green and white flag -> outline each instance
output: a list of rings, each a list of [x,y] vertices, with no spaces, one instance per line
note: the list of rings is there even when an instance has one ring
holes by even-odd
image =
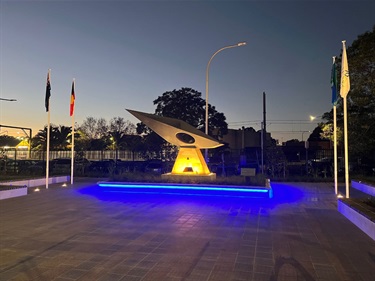
[[[333,63],[331,73],[331,80],[332,98],[332,103],[333,105],[337,105],[338,98],[337,93],[337,72],[336,68],[335,57],[333,57]]]

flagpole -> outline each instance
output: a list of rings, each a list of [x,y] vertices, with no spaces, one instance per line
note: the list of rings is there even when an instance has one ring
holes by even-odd
[[[345,178],[346,194],[346,198],[349,198],[349,171],[348,148],[348,140],[347,117],[347,95],[350,89],[350,82],[348,64],[346,50],[345,41],[346,40],[342,41],[343,45],[342,61],[341,70],[341,79],[340,94],[343,99],[344,122],[344,134],[345,166]]]
[[[71,153],[71,184],[73,184],[74,165],[74,137],[75,133],[74,122],[74,113],[72,116],[72,139],[71,144],[72,142]]]
[[[71,152],[71,185],[73,184],[74,180],[73,181],[74,167],[74,140],[75,130],[74,113],[74,109],[72,113],[71,111],[72,121],[72,129]],[[74,92],[75,78],[74,80],[73,78],[72,95]],[[72,100],[72,97],[71,98]]]
[[[346,96],[343,100],[344,108],[344,138],[345,156],[345,178],[346,194],[346,198],[349,198],[349,178],[348,151],[348,138],[347,119],[347,100]]]
[[[336,82],[336,71],[333,71],[335,72],[331,74],[335,76],[331,78],[335,80],[334,83],[335,99],[333,102],[333,107],[334,135],[334,179],[335,193],[337,196],[338,192],[338,172],[337,153],[337,120],[336,105],[337,101]],[[335,56],[333,56],[333,64],[334,70],[336,69],[335,66]]]
[[[47,145],[46,162],[46,189],[48,189],[49,179],[49,164],[50,140],[50,111],[48,111],[47,132]]]
[[[338,172],[337,153],[337,126],[336,109],[336,105],[333,106],[334,124],[334,177],[335,193],[337,196],[338,192]]]
[[[48,98],[48,110],[47,127],[47,145],[46,162],[46,189],[48,189],[49,181],[49,165],[50,139],[50,107],[49,96]],[[48,73],[48,79],[47,84],[49,80],[50,82],[50,74],[51,70],[49,68]],[[48,88],[48,85],[47,86]]]

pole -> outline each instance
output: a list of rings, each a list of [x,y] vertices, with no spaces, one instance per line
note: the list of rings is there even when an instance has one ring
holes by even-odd
[[[264,136],[264,140],[266,137],[266,94],[267,93],[263,92],[263,120]]]
[[[331,85],[332,93],[333,113],[333,130],[334,160],[334,181],[335,193],[337,196],[338,192],[338,178],[337,151],[337,115],[336,108],[338,96],[337,95],[337,76],[336,71],[335,56],[333,56],[333,61],[331,75]]]
[[[72,119],[72,131],[71,138],[72,136],[71,145],[71,185],[73,184],[74,180],[73,181],[74,175],[74,145],[75,127],[74,116],[75,98],[75,88],[74,90],[75,84],[75,79],[73,79],[72,86],[70,101],[70,112]]]
[[[344,108],[344,138],[345,156],[345,178],[346,194],[346,198],[349,198],[349,174],[348,147],[348,142],[347,123],[347,100],[346,96],[343,100]]]
[[[306,156],[305,159],[305,163],[306,175],[308,175],[308,150],[306,146],[307,146],[307,140],[305,143],[305,152]]]
[[[263,93],[263,118],[262,135],[262,174],[264,174],[264,152],[267,146],[266,133],[266,95],[264,91]]]
[[[32,129],[30,129],[29,136],[29,145],[28,150],[29,148],[29,159],[31,159],[31,149],[32,135]]]
[[[208,127],[209,127],[208,120],[208,106],[209,86],[209,74],[210,64],[213,58],[220,52],[226,49],[243,46],[246,45],[246,42],[242,42],[237,44],[224,47],[218,50],[213,54],[208,62],[206,69],[206,84],[205,91],[206,89],[205,110],[205,133],[207,136],[209,132]],[[205,157],[206,163],[208,160],[208,149],[205,149]]]
[[[50,109],[49,107],[47,122],[47,144],[46,161],[46,189],[48,189],[49,179],[49,164],[50,140]],[[49,106],[50,108],[50,103]]]
[[[49,179],[49,161],[50,143],[50,105],[49,96],[48,98],[48,109],[47,126],[47,147],[46,164],[46,189],[48,189]],[[51,70],[49,68],[48,73],[48,79],[47,83],[49,83],[50,79],[50,74]],[[47,86],[48,88],[48,85]]]
[[[350,81],[348,63],[346,51],[345,41],[346,40],[342,41],[343,45],[342,57],[341,74],[341,81],[340,94],[343,99],[344,121],[344,132],[345,162],[345,178],[346,194],[346,198],[349,198],[349,171],[348,148],[348,140],[347,117],[347,95],[350,90]]]
[[[338,192],[338,174],[337,169],[338,171],[337,156],[337,128],[336,109],[336,105],[334,105],[333,108],[333,112],[334,120],[333,118],[334,124],[334,179],[335,193],[337,196]]]
[[[72,130],[71,151],[71,185],[72,185],[74,181],[73,182],[74,170],[74,143],[75,129],[74,114],[73,112],[72,119]]]
[[[264,124],[265,123],[261,122],[261,173],[264,174],[264,133],[263,135],[264,128]]]

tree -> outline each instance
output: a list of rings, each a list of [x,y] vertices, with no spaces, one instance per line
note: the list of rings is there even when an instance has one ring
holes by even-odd
[[[375,70],[375,25],[371,31],[366,32],[358,37],[347,50],[347,54],[349,66],[351,89],[348,94],[347,99],[348,105],[347,110],[349,150],[351,161],[366,162],[375,162]],[[343,133],[343,119],[342,100],[340,99],[337,108],[337,125]],[[328,121],[324,124],[333,124],[333,114],[332,111],[323,115],[323,118]],[[341,63],[341,60],[338,60],[338,67]],[[338,140],[342,143],[342,137]]]
[[[180,88],[182,89],[165,92],[152,102],[156,105],[155,114],[161,116],[179,119],[202,131],[205,131],[205,100],[201,98],[201,93],[191,88]],[[143,157],[152,158],[171,159],[175,157],[177,152],[176,148],[164,141],[164,140],[149,129],[142,123],[137,123],[137,133],[144,134],[144,142],[147,146],[149,151]],[[209,135],[219,138],[228,132],[228,124],[226,123],[224,114],[216,111],[215,107],[209,104],[208,108],[209,122]]]
[[[134,135],[136,132],[136,128],[134,124],[127,120],[123,120],[125,119],[121,117],[115,117],[111,119],[110,122],[109,128],[111,132],[120,132],[125,135]]]
[[[201,98],[201,93],[191,88],[182,88],[179,90],[175,90],[166,92],[161,96],[160,96],[153,102],[156,106],[155,113],[156,115],[175,118],[183,121],[204,132],[205,126],[205,100]],[[215,107],[208,104],[209,134],[210,136],[214,131],[216,136],[221,137],[227,133],[228,127],[224,114],[216,111]]]
[[[4,136],[0,136],[0,147],[8,146],[11,147],[15,147],[20,141],[20,140],[14,137],[6,135],[2,135]]]
[[[97,119],[93,117],[87,117],[79,127],[78,129],[85,137],[83,138],[90,139],[98,139],[104,137],[108,132],[109,126],[108,128],[107,122],[105,119],[101,118]]]
[[[85,148],[89,150],[103,150],[107,148],[112,149],[126,149],[126,143],[123,138],[124,135],[134,135],[136,131],[135,125],[129,121],[121,117],[115,117],[111,119],[109,123],[103,118],[87,117],[78,129],[79,133],[81,136],[80,145]]]
[[[53,127],[51,136],[52,142],[52,149],[59,150],[63,150],[67,149],[67,146],[70,145],[72,128],[66,126],[60,125],[57,127]]]
[[[61,126],[63,125],[56,126],[52,124],[50,126],[50,150],[62,150],[66,149],[70,142],[71,134],[71,127]],[[34,137],[32,143],[34,149],[39,150],[46,150],[47,144],[47,126],[45,126],[43,130],[39,130],[39,131]]]

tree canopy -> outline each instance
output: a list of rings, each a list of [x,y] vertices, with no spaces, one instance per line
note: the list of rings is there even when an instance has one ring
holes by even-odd
[[[61,125],[57,126],[52,124],[50,126],[50,149],[53,150],[63,150],[67,148],[67,147],[70,143],[71,131],[71,127],[69,127]],[[43,130],[39,130],[39,131],[33,138],[32,143],[32,147],[37,150],[41,149],[45,151],[47,144],[47,126],[45,126]]]
[[[204,131],[205,127],[205,100],[200,96],[203,94],[193,89],[184,87],[178,90],[168,91],[164,93],[152,102],[156,105],[155,113],[156,115],[174,118],[184,121],[198,129]],[[228,125],[226,122],[226,118],[223,113],[218,112],[214,106],[208,104],[209,135],[213,136],[213,132],[216,132],[215,135],[220,137],[226,134],[228,129]]]
[[[156,105],[155,114],[161,116],[179,119],[202,131],[205,131],[205,100],[201,98],[201,93],[191,88],[184,87],[180,89],[165,92],[152,102]],[[137,131],[140,135],[143,132],[145,143],[150,150],[144,157],[149,158],[158,158],[167,159],[175,157],[176,150],[171,145],[167,143],[160,137],[150,130],[142,123],[137,123]],[[208,106],[209,135],[219,138],[226,134],[228,130],[228,126],[224,114],[217,111],[214,106],[209,105]]]

